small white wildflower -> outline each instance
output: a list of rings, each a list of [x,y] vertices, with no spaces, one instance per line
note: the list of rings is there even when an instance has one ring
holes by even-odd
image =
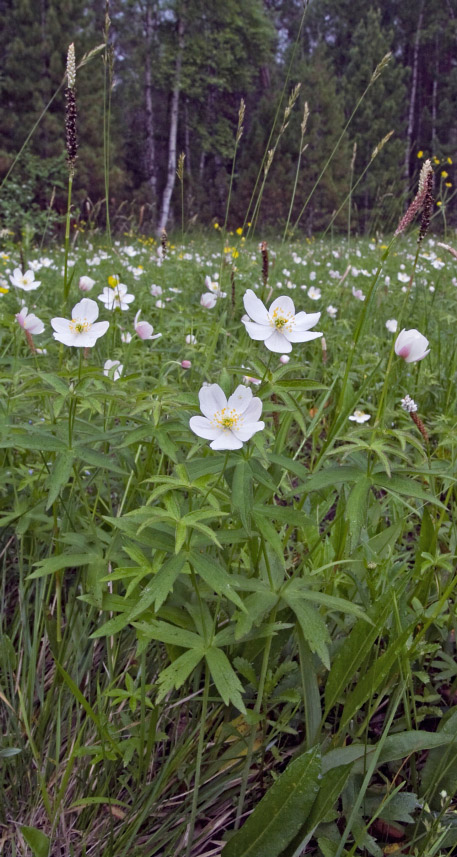
[[[401,406],[405,411],[409,413],[413,413],[417,412],[418,407],[414,400],[407,394],[401,401]]]

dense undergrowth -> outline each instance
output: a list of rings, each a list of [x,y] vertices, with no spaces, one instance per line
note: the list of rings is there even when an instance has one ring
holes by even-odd
[[[69,298],[63,301],[61,251],[4,248],[1,305],[1,638],[0,653],[1,767],[0,842],[3,855],[209,855],[269,857],[455,853],[457,837],[453,800],[457,785],[455,742],[457,714],[455,647],[455,500],[457,275],[454,258],[431,237],[418,246],[413,238],[275,243],[261,254],[257,245],[234,234],[227,252],[215,238],[157,248],[152,241],[128,237],[111,248],[86,242],[69,254]],[[189,429],[189,419],[200,412],[198,394],[204,383],[218,383],[228,397],[242,383],[261,399],[263,427],[238,450],[216,451]],[[250,288],[268,305],[279,295],[291,296],[297,311],[322,312],[315,341],[294,343],[289,362],[250,339],[242,322],[244,294]],[[56,342],[49,319],[65,317],[83,296],[96,301],[109,330],[85,351]],[[392,350],[399,329],[418,329],[429,341],[430,354],[409,364]],[[119,294],[119,280],[135,298],[122,309],[97,300],[106,288]],[[31,335],[17,319],[22,303],[46,325],[43,334]],[[10,282],[18,266],[32,272],[25,289]],[[95,281],[90,293],[78,291],[80,276]],[[407,394],[417,403],[417,413],[401,409]]]

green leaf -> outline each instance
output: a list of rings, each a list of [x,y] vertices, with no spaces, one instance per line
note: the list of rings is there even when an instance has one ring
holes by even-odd
[[[133,623],[141,632],[145,637],[163,642],[168,644],[185,648],[199,650],[202,656],[204,648],[203,639],[195,633],[165,622],[156,620],[148,622],[135,622]]]
[[[272,523],[256,510],[253,510],[253,518],[257,529],[278,557],[283,561],[284,555],[284,548],[280,537]]]
[[[100,560],[100,554],[93,553],[79,554],[64,554],[66,553],[46,558],[35,563],[37,570],[30,574],[26,579],[37,579],[56,572],[66,568],[74,568],[84,566]]]
[[[372,480],[374,484],[393,494],[397,493],[401,495],[404,495],[431,503],[446,511],[446,506],[432,494],[421,487],[415,480],[395,475],[390,478],[382,473],[372,475]]]
[[[222,699],[226,706],[231,703],[240,711],[245,715],[246,711],[241,695],[244,690],[225,653],[220,649],[215,647],[211,647],[205,652],[205,656],[211,676]]]
[[[327,817],[333,806],[340,796],[347,780],[351,772],[351,765],[332,769],[325,773],[319,784],[319,792],[316,800],[313,805],[308,819],[280,857],[294,857],[304,849],[311,838],[316,827]]]
[[[359,541],[361,530],[365,523],[367,518],[368,496],[372,483],[370,478],[365,475],[358,478],[349,495],[346,506],[346,517],[349,523],[349,528],[351,547],[354,551]]]
[[[331,639],[324,620],[318,611],[301,601],[295,598],[288,600],[285,595],[282,600],[286,601],[294,612],[299,624],[304,637],[308,643],[311,650],[317,654],[327,669],[330,669],[330,659],[327,645]]]
[[[365,703],[369,699],[373,697],[388,676],[403,649],[411,631],[408,627],[397,639],[390,641],[387,649],[381,656],[377,658],[368,670],[359,679],[353,691],[348,694],[338,726],[339,731],[343,731],[346,725]]]
[[[46,506],[46,511],[50,508],[56,499],[60,491],[67,483],[73,468],[74,454],[73,450],[67,450],[57,455],[57,456],[47,481],[47,486],[49,491]]]
[[[33,827],[21,825],[20,829],[23,836],[33,853],[34,857],[48,857],[51,843],[50,839],[41,831]]]
[[[344,642],[335,658],[327,680],[325,692],[325,718],[331,709],[338,701],[343,691],[354,677],[361,664],[370,652],[376,640],[381,634],[392,609],[391,599],[387,595],[382,601],[378,602],[374,608],[368,614],[372,621],[372,625],[367,624],[366,621],[360,620],[355,624],[351,632]]]
[[[203,657],[203,649],[190,649],[181,655],[163,671],[159,675],[157,682],[160,687],[157,697],[157,702],[159,702],[173,689],[179,689],[184,683]]]
[[[361,469],[351,466],[340,466],[336,467],[330,467],[313,475],[309,476],[304,486],[306,493],[317,490],[321,490],[328,487],[332,487],[336,484],[344,482],[356,482],[361,478],[366,476],[366,473]]]
[[[248,534],[250,534],[251,520],[252,496],[252,474],[249,466],[249,462],[242,458],[236,465],[232,485],[232,510],[235,515],[239,514],[242,523]]]
[[[284,851],[308,817],[319,789],[320,763],[319,747],[315,747],[290,763],[286,769],[277,779],[248,818],[241,829],[235,833],[222,851],[222,857],[279,857]]]
[[[205,554],[195,551],[191,551],[188,556],[189,561],[195,571],[205,582],[210,587],[219,595],[223,595],[239,607],[243,612],[247,611],[242,601],[233,588],[231,576],[213,559],[209,559]]]

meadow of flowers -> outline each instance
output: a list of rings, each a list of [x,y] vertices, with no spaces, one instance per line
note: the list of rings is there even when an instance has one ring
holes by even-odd
[[[0,260],[2,590],[1,595],[0,702],[2,712],[0,840],[5,855],[157,855],[277,857],[453,853],[457,845],[457,824],[452,802],[457,786],[455,740],[457,717],[454,607],[456,526],[452,511],[455,488],[457,261],[440,239],[400,235],[393,240],[316,240],[259,247],[238,233],[223,247],[214,236],[172,245],[126,235],[111,246],[87,240],[65,254],[51,247],[21,252],[5,238]]]

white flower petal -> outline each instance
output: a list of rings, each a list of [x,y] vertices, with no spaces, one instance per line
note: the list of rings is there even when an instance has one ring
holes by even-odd
[[[307,313],[301,310],[295,317],[295,321],[294,330],[299,330],[303,331],[308,330],[318,323],[320,318],[321,314],[320,312],[314,313]]]
[[[227,407],[227,400],[225,395],[221,388],[218,384],[201,387],[199,394],[200,407],[203,414],[210,419],[212,419],[215,413]]]
[[[276,310],[282,314],[295,316],[295,309],[293,300],[288,296],[280,296],[274,300],[269,309],[270,317]]]
[[[74,306],[72,312],[72,318],[83,318],[91,323],[97,319],[99,314],[99,309],[97,303],[93,300],[88,298],[84,298]]]
[[[271,324],[265,325],[250,321],[247,316],[243,316],[241,320],[243,323],[249,336],[254,340],[264,340],[268,338],[271,334],[272,329]]]
[[[285,330],[284,335],[287,340],[292,343],[304,342],[313,340],[322,336],[322,332],[316,332],[301,330],[303,331],[297,330],[299,331],[293,330],[289,332]]]
[[[257,422],[252,422],[236,430],[234,428],[233,433],[237,439],[244,442],[248,441],[253,435],[259,431],[263,430],[265,427],[265,423],[262,421],[255,421]]]
[[[235,409],[238,414],[244,414],[252,399],[252,393],[251,389],[243,385],[239,385],[235,390],[228,400],[227,406],[229,410]]]
[[[210,420],[205,417],[197,416],[192,416],[189,422],[189,425],[192,431],[197,435],[205,439],[214,440],[220,433],[220,427],[212,427]]]
[[[237,439],[234,434],[230,431],[222,431],[217,438],[210,443],[210,447],[214,450],[233,450],[242,448],[243,442]]]
[[[243,421],[245,425],[247,425],[252,422],[253,423],[257,422],[262,412],[263,403],[260,398],[256,397],[251,400],[249,405],[243,414]]]
[[[292,350],[292,346],[282,333],[278,330],[274,330],[270,337],[265,340],[265,344],[268,349],[273,352],[280,353],[288,353]]]
[[[264,304],[255,294],[252,289],[248,289],[243,298],[244,307],[251,319],[259,324],[268,325],[269,323],[269,317],[268,312]]]

